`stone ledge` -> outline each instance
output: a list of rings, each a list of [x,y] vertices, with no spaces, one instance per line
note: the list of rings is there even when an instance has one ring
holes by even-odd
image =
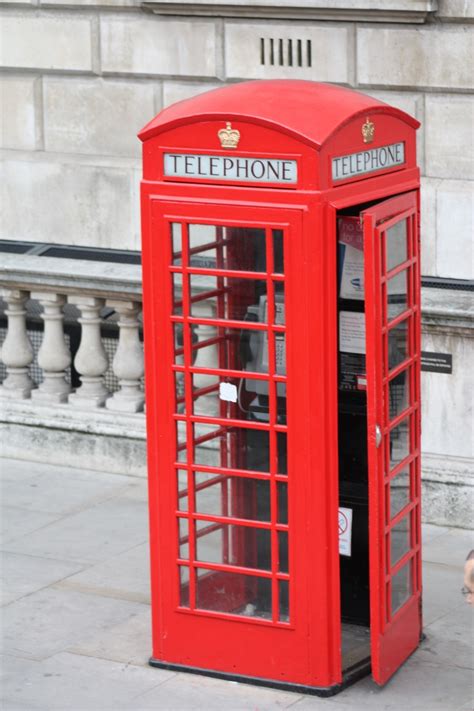
[[[474,292],[451,289],[439,289],[424,287],[422,291],[422,327],[424,331],[427,327],[431,329],[443,330],[447,328],[465,332],[461,335],[474,335],[474,328]]]
[[[438,0],[438,8],[436,12],[436,18],[439,18],[444,21],[455,22],[474,22],[474,3],[470,0]]]
[[[459,457],[454,457],[441,455],[422,455],[422,521],[441,525],[453,525],[472,529],[473,521],[472,513],[474,502],[474,476],[471,459]]]
[[[112,412],[104,408],[99,408],[95,411],[73,408],[67,404],[50,406],[38,404],[29,400],[24,401],[2,401],[2,423],[58,431],[97,435],[132,440],[145,441],[146,437],[145,417],[144,413],[128,414],[123,414],[119,412]],[[6,447],[8,441],[4,440],[4,444]]]
[[[6,288],[37,289],[58,293],[75,294],[77,293],[117,298],[121,295],[132,296],[141,296],[142,289],[141,282],[141,267],[137,265],[74,259],[68,259],[30,255],[22,255],[3,253],[0,268],[0,284]]]
[[[97,471],[143,477],[147,476],[145,432],[143,425],[143,437],[134,438],[125,434],[107,435],[70,429],[60,429],[60,423],[56,422],[56,429],[37,424],[22,424],[14,422],[2,422],[0,426],[0,433],[2,444],[2,456],[25,461],[62,465],[66,462],[69,467],[85,468]]]
[[[412,23],[423,23],[436,11],[436,2],[432,0],[254,0],[251,4],[244,0],[207,0],[200,2],[193,0],[159,0],[141,3],[143,8],[157,14],[197,16],[234,17],[268,19],[353,21]]]
[[[474,471],[472,465],[472,459],[467,457],[446,456],[445,454],[422,454],[422,477],[424,481],[441,482],[448,484],[474,486]]]

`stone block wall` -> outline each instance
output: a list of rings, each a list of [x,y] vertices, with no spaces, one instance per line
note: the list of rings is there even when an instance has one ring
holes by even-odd
[[[474,4],[458,0],[342,0],[310,3],[311,7],[326,9],[302,20],[304,2],[255,3],[265,6],[266,19],[253,19],[253,3],[238,17],[213,15],[207,3],[187,5],[166,0],[159,5],[162,16],[146,10],[135,0],[13,0],[1,3],[2,38],[1,51],[2,142],[4,195],[0,237],[8,239],[139,250],[138,184],[140,173],[138,130],[164,106],[215,86],[247,79],[286,77],[333,82],[357,88],[410,112],[422,122],[418,143],[423,176],[423,275],[468,279],[474,276],[473,234]],[[402,10],[427,9],[420,20]],[[291,65],[287,51],[289,42],[294,50]]]

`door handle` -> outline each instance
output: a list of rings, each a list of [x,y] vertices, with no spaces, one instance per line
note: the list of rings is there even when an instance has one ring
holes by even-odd
[[[382,432],[381,428],[377,423],[375,426],[375,443],[377,448],[379,448],[382,441]]]

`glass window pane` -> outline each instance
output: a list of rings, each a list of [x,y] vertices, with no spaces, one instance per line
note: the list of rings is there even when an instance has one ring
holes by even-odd
[[[278,461],[277,472],[280,474],[287,475],[287,434],[284,432],[277,432],[277,439]]]
[[[183,311],[182,298],[182,293],[183,275],[180,273],[171,273],[172,280],[173,302],[173,315],[182,315]]]
[[[391,270],[400,264],[406,261],[408,257],[407,250],[407,219],[398,222],[387,230],[385,232],[386,258],[386,266],[387,272]]]
[[[408,343],[408,324],[411,319],[406,319],[393,328],[390,329],[388,333],[388,364],[389,370],[393,369],[405,360],[409,356]]]
[[[289,622],[289,582],[285,580],[283,581],[279,581],[279,613],[278,618],[280,622]]]
[[[275,363],[274,367],[276,374],[281,375],[286,375],[286,339],[284,334],[280,333],[275,333]],[[285,395],[286,391],[286,386],[280,383],[278,386],[279,390],[281,389],[281,394],[279,391],[279,394]]]
[[[410,453],[410,437],[409,418],[407,418],[390,431],[390,447],[389,456],[390,472]]]
[[[183,518],[179,518],[178,521],[179,548],[179,557],[183,559],[189,559],[189,523],[188,519]]]
[[[409,270],[404,270],[387,281],[387,316],[389,321],[393,319],[408,308],[408,280]]]
[[[408,369],[403,371],[394,378],[391,379],[388,384],[388,399],[389,419],[393,420],[406,409],[409,407],[409,391],[410,369]]]
[[[284,251],[283,230],[272,230],[273,240],[273,251],[274,265],[273,269],[274,273],[283,274],[284,272]]]
[[[187,460],[187,455],[186,444],[187,440],[186,431],[186,423],[181,421],[176,421],[176,432],[177,454],[177,460],[182,462]]]
[[[177,485],[178,505],[178,509],[182,511],[188,511],[188,478],[186,470],[177,470]]]
[[[189,607],[189,568],[186,566],[179,566],[179,574],[180,596],[180,606]]]
[[[224,227],[209,225],[189,224],[190,266],[198,268],[234,270],[266,272],[265,229],[238,227]]]
[[[391,566],[393,567],[410,549],[410,515],[407,515],[397,524],[391,529],[390,536],[390,550]]]
[[[268,481],[256,480],[244,477],[238,477],[230,475],[195,472],[196,512],[205,514],[263,521],[270,521],[270,485]]]
[[[277,482],[277,494],[278,508],[277,521],[278,523],[287,524],[288,522],[288,487],[286,483],[282,482]]]
[[[412,584],[411,561],[399,570],[398,573],[392,577],[391,586],[391,609],[392,615],[408,600],[412,593]]]
[[[288,552],[288,532],[284,531],[278,531],[278,544],[279,568],[279,572],[285,573],[289,573]]]
[[[172,247],[173,265],[181,265],[182,261],[182,227],[180,223],[171,223],[171,237]]]
[[[193,414],[202,416],[244,420],[251,420],[268,423],[270,418],[269,413],[269,382],[250,378],[233,378],[224,376],[204,374],[192,374],[193,398]],[[281,424],[286,421],[286,398],[278,397],[278,412]]]
[[[271,543],[270,530],[230,524],[221,524],[199,521],[196,535],[197,561],[231,565],[271,571],[271,560],[270,549]]]
[[[174,362],[179,365],[183,365],[184,361],[183,338],[183,323],[173,323],[174,348],[175,356]]]
[[[194,429],[195,444],[194,449],[194,460],[196,464],[211,466],[267,472],[269,471],[269,435],[267,431],[261,430],[256,430],[234,427],[222,427],[213,425],[195,424]]]
[[[395,517],[410,501],[410,483],[409,468],[407,468],[402,470],[399,474],[390,481],[390,514],[391,518]]]
[[[201,324],[193,324],[192,362],[195,367],[210,369],[223,369],[238,370],[268,374],[269,370],[268,335],[266,331],[247,329],[227,329]],[[286,361],[285,334],[278,332],[269,336],[275,339],[275,359],[274,370],[279,375],[286,375]],[[181,324],[177,324],[181,329],[176,330],[177,348],[177,354],[174,361],[178,364],[183,364],[182,339],[182,331]],[[258,391],[262,394],[268,394],[268,384],[262,380]],[[279,384],[280,395],[285,395],[285,384]]]
[[[268,318],[266,283],[263,279],[258,280],[233,277],[221,277],[214,275],[191,274],[189,278],[191,302],[189,311],[194,318],[215,318],[237,320],[257,321],[263,323],[267,322]]]
[[[268,360],[264,361],[262,357],[262,342],[266,337],[266,333],[260,330],[246,329],[219,328],[202,324],[193,324],[192,358],[194,366],[210,369],[227,369],[268,373]]]
[[[272,588],[270,579],[222,571],[207,571],[203,569],[198,569],[198,576],[196,586],[196,604],[198,608],[212,611],[263,619],[271,619],[272,601]]]
[[[285,303],[284,288],[284,284],[280,282],[274,282],[274,310],[275,314],[274,323],[277,325],[285,325]]]

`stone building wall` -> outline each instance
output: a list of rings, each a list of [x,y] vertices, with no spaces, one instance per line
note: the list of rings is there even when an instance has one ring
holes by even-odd
[[[140,149],[135,133],[164,106],[211,88],[246,79],[289,78],[334,82],[367,92],[416,116],[423,124],[418,133],[419,160],[422,170],[422,272],[423,276],[473,281],[474,133],[474,0],[246,0],[162,0],[140,3],[134,0],[0,0],[1,34],[0,46],[1,138],[2,145],[0,239],[130,250],[140,250],[139,211]],[[424,520],[471,527],[474,486],[473,412],[474,306],[472,291],[425,288],[423,298],[423,349],[452,355],[452,373],[422,373]],[[72,414],[36,407],[34,401],[3,403],[4,451],[7,456],[52,461],[87,456],[91,468],[138,473],[145,471],[143,412],[130,416],[121,424],[120,417],[105,410]],[[14,300],[45,285],[44,261],[33,267],[34,276],[9,297]],[[87,262],[82,262],[82,289],[91,272]],[[17,255],[17,272],[28,272],[22,255]],[[14,278],[5,272],[4,286],[10,287]],[[61,282],[58,278],[57,297],[62,300]]]
[[[212,17],[214,0],[195,4],[165,0],[146,9],[137,0],[15,0],[2,3],[1,81],[4,190],[0,237],[6,239],[139,250],[138,184],[140,173],[140,146],[135,133],[165,105],[224,83],[248,79],[284,77],[333,82],[357,88],[402,108],[420,119],[419,156],[423,174],[423,275],[472,280],[474,268],[472,246],[474,85],[474,53],[473,42],[474,2],[456,0],[304,0],[233,2],[233,17]],[[288,42],[292,43],[293,62],[289,67]],[[225,2],[219,2],[222,16],[226,14]]]

